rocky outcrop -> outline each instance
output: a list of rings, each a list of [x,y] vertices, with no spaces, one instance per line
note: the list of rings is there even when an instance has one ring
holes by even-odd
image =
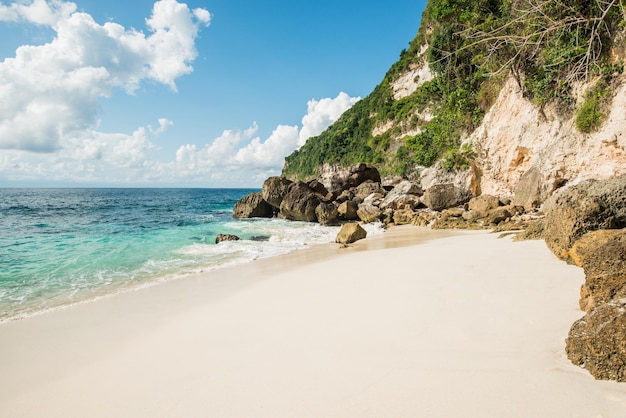
[[[382,222],[386,225],[430,225],[434,228],[479,229],[491,228],[503,231],[524,229],[527,221],[520,216],[525,211],[521,206],[507,205],[511,200],[485,194],[472,199],[472,192],[465,186],[467,178],[462,172],[447,172],[441,167],[422,171],[426,177],[409,180],[396,177],[387,179],[387,186],[382,185],[378,171],[363,164],[352,166],[338,181],[329,181],[335,187],[348,187],[331,193],[321,180],[314,179],[307,182],[292,182],[282,177],[271,177],[263,183],[263,195],[275,205],[280,201],[280,208],[273,207],[274,215],[291,220],[318,222],[323,225],[329,225],[358,220],[364,223]],[[440,173],[448,183],[439,183],[432,173]],[[423,184],[430,184],[424,193]]]
[[[362,239],[366,238],[368,232],[357,223],[348,223],[343,225],[336,237],[336,242],[343,244],[350,244]]]
[[[263,199],[275,208],[279,209],[281,204],[284,197],[287,193],[292,182],[284,177],[276,176],[266,179],[262,186],[262,195]]]
[[[626,174],[606,181],[589,180],[563,190],[553,195],[544,205],[546,220],[544,235],[547,246],[559,257],[565,260],[569,260],[569,252],[574,243],[588,232],[600,229],[617,229],[626,227]]]
[[[601,230],[588,233],[576,242],[570,252],[570,259],[576,264],[582,267],[585,272],[586,280],[581,290],[580,308],[589,313],[594,307],[608,302],[616,298],[626,298],[626,229],[619,230]]]
[[[280,215],[289,220],[312,222],[317,221],[316,209],[321,202],[320,198],[305,182],[297,182],[290,185],[287,193],[282,200],[280,207]]]
[[[215,240],[215,243],[218,244],[221,242],[226,241],[237,241],[241,239],[241,238],[235,235],[229,234],[218,234]]]
[[[615,380],[626,383],[626,299],[620,298],[601,305],[595,308],[583,318],[573,324],[566,342],[566,351],[569,359],[575,364],[585,368],[597,379]]]
[[[255,192],[257,193],[252,193],[239,200],[234,206],[233,211],[233,218],[253,218],[257,217],[264,218],[271,218],[274,212],[274,208],[264,200],[261,193]]]
[[[566,343],[566,353],[572,362],[585,368],[596,378],[626,381],[626,174],[612,179],[602,181],[588,180],[560,191],[547,200],[544,206],[546,214],[543,234],[547,245],[557,256],[584,269],[586,280],[581,289],[579,305],[587,314],[571,327]]]

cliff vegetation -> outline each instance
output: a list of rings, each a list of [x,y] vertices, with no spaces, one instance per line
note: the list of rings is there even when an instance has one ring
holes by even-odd
[[[576,128],[581,132],[592,132],[602,125],[611,97],[612,83],[623,70],[623,64],[615,51],[623,48],[626,17],[626,0],[430,0],[423,14],[419,31],[374,91],[343,114],[339,120],[319,136],[309,139],[303,147],[286,158],[283,176],[306,179],[317,176],[320,166],[326,163],[345,167],[358,162],[376,165],[383,175],[407,175],[421,166],[430,166],[440,159],[446,169],[463,168],[473,157],[474,149],[460,144],[481,124],[483,118],[498,96],[507,78],[513,76],[526,98],[540,109],[553,104],[564,114],[575,118]],[[576,87],[589,84],[582,102],[576,98]]]

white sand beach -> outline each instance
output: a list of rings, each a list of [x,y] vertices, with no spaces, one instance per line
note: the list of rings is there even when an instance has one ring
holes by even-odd
[[[541,240],[517,243],[486,232],[440,232],[412,227],[399,227],[343,250],[334,244],[194,276],[22,320],[0,324],[0,417],[622,417],[626,416],[626,384],[598,381],[568,361],[563,350],[571,323],[584,315],[578,308],[578,294],[584,271],[556,259]]]

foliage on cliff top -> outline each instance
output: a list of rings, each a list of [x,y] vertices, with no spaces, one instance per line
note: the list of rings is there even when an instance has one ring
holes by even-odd
[[[302,148],[286,158],[283,175],[303,178],[315,176],[323,162],[345,166],[358,162],[365,162],[379,166],[384,174],[406,174],[419,165],[431,165],[442,157],[447,158],[450,169],[464,163],[458,151],[462,137],[475,129],[499,92],[502,80],[510,73],[515,76],[526,96],[540,106],[557,99],[566,110],[573,110],[570,95],[572,83],[621,68],[610,63],[609,53],[616,33],[624,29],[626,0],[462,0],[430,0],[423,14],[419,32],[372,93],[349,110],[332,126],[318,137],[309,139]],[[435,77],[422,85],[410,96],[397,100],[393,98],[392,83],[412,68],[424,65],[425,58]],[[377,136],[371,135],[374,127],[382,125],[392,120],[393,128]],[[398,139],[406,131],[419,133]],[[423,45],[429,46],[425,54],[419,54]],[[433,116],[426,121],[422,116],[425,112]]]

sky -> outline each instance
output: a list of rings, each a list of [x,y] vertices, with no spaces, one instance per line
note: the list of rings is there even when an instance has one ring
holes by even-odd
[[[331,125],[342,113],[371,92],[416,34],[426,0],[396,0],[389,2],[366,0],[321,0],[306,2],[287,0],[139,0],[127,1],[75,0],[0,0],[0,187],[260,187],[264,179],[281,172],[285,157]]]

